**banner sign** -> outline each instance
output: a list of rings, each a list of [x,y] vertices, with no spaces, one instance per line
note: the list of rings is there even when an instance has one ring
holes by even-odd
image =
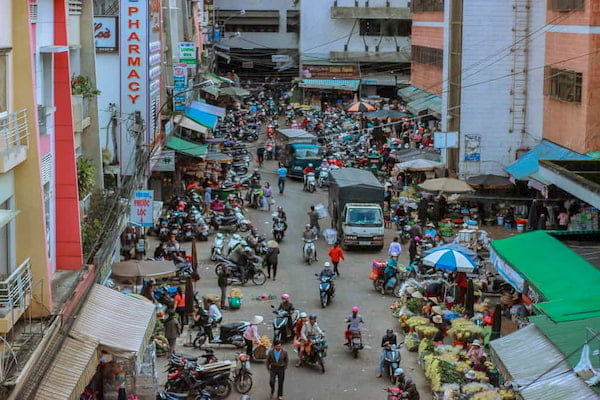
[[[174,111],[185,111],[186,105],[186,97],[185,93],[179,94],[186,91],[187,69],[187,64],[184,63],[174,64],[173,71],[174,82],[173,97],[173,103]]]
[[[196,65],[196,47],[195,43],[191,42],[179,42],[179,62],[184,63],[188,65]]]
[[[130,223],[134,225],[151,227],[153,224],[153,190],[138,190],[134,192],[133,200],[131,200],[130,217]]]
[[[480,148],[481,136],[479,135],[465,135],[465,148],[464,161],[480,161],[480,152],[481,152]]]
[[[94,40],[97,53],[112,53],[118,51],[118,43],[117,20],[117,16],[98,16],[94,18]]]

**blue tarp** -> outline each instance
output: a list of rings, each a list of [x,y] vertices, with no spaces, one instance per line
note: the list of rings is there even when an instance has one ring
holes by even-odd
[[[218,122],[219,117],[216,115],[207,112],[201,111],[191,106],[186,109],[186,116],[199,124],[211,129],[215,129]]]
[[[226,110],[225,108],[219,107],[196,101],[193,101],[190,106],[190,107],[198,110],[204,112],[215,115],[219,117],[224,117]]]
[[[546,140],[543,140],[540,144],[521,156],[518,160],[505,167],[505,171],[518,180],[525,180],[529,178],[535,178],[539,167],[538,160],[582,160],[591,159],[589,157],[560,146]]]

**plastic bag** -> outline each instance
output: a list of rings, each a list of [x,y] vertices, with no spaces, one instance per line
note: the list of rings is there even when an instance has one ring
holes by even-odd
[[[270,205],[274,205],[275,203],[275,201],[273,197],[270,197],[269,199],[269,203]]]
[[[327,218],[328,216],[327,210],[326,210],[325,206],[321,203],[320,203],[315,206],[315,212],[316,212],[319,219]]]

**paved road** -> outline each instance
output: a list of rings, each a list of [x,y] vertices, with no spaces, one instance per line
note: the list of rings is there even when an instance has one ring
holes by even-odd
[[[341,277],[337,282],[337,294],[329,308],[321,309],[318,294],[318,283],[314,275],[320,271],[329,247],[321,237],[317,244],[319,263],[308,266],[302,262],[300,234],[308,220],[307,214],[310,204],[327,203],[327,190],[319,190],[313,194],[302,191],[301,183],[288,180],[284,196],[276,195],[276,206],[281,205],[287,213],[289,226],[287,234],[280,246],[281,251],[277,281],[268,281],[264,286],[256,287],[251,283],[242,288],[244,296],[241,310],[224,311],[224,321],[248,320],[254,315],[262,315],[265,319],[258,332],[272,337],[272,315],[270,305],[277,307],[281,293],[289,293],[296,309],[317,313],[319,325],[326,331],[329,343],[329,351],[325,361],[326,373],[308,367],[296,368],[292,363],[287,371],[284,392],[286,399],[301,400],[351,399],[385,399],[388,380],[376,378],[377,368],[380,352],[380,340],[387,327],[399,328],[397,321],[391,316],[389,305],[394,299],[391,295],[384,296],[375,292],[368,277],[373,259],[386,258],[387,245],[392,239],[394,231],[386,230],[386,248],[382,253],[366,250],[346,251],[346,261],[340,264]],[[344,319],[353,305],[358,305],[365,322],[363,334],[365,348],[355,360],[343,344]],[[199,294],[218,293],[213,265],[208,259],[210,241],[198,245],[202,278],[196,285]],[[431,399],[429,387],[416,363],[416,354],[402,349],[402,366],[417,383],[423,400]],[[269,398],[268,375],[263,364],[259,362],[252,365],[254,376],[254,386],[249,394],[253,400]],[[270,236],[271,216],[267,211],[247,210],[248,215],[260,233]],[[269,181],[276,188],[275,161],[266,161],[261,170],[263,181]],[[234,358],[235,350],[229,346],[222,346],[216,350],[219,359]],[[279,299],[271,301],[260,301],[254,299],[264,294],[273,294]],[[285,345],[293,361],[297,358],[290,343]],[[330,221],[321,219],[321,229],[329,227]],[[401,254],[400,262],[407,263],[408,254]],[[228,399],[240,399],[240,395],[234,392]],[[184,349],[180,344],[180,349],[195,355],[194,349]],[[160,381],[164,383],[165,377],[161,376]],[[158,364],[164,365],[164,358]]]

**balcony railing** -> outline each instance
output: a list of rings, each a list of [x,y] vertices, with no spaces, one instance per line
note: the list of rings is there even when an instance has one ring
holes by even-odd
[[[411,13],[405,1],[397,0],[334,0],[331,9],[331,18],[336,19],[352,19],[356,18],[367,19],[411,19]]]
[[[6,114],[0,117],[0,173],[4,173],[10,170],[27,159],[27,151],[29,144],[29,132],[27,114],[27,110],[24,109],[17,112]]]
[[[16,307],[24,307],[31,296],[32,282],[31,262],[30,259],[26,259],[21,265],[6,278],[0,282],[0,309],[7,309],[11,310]]]
[[[91,124],[91,120],[89,114],[89,98],[84,97],[81,95],[72,95],[73,121],[74,119],[74,132],[81,132]]]

